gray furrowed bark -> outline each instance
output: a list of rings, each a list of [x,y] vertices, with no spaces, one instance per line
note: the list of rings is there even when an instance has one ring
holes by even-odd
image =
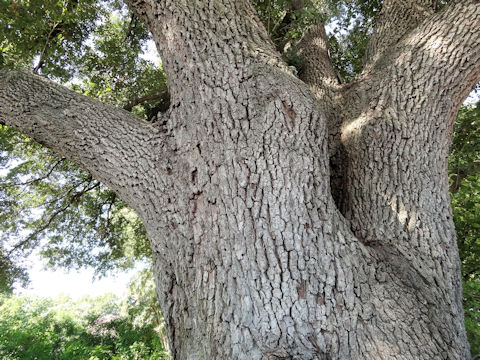
[[[382,5],[382,9],[377,19],[375,29],[367,48],[365,62],[367,68],[373,64],[403,37],[429,17],[434,13],[437,0],[385,0]]]
[[[446,159],[452,120],[466,86],[478,78],[478,7],[474,0],[460,1],[404,32],[400,40],[375,43],[376,61],[352,84],[340,86],[333,81],[335,92],[324,90],[333,76],[325,48],[310,49],[304,53],[320,57],[311,67],[310,79],[320,79],[320,95],[312,92],[305,83],[292,75],[277,53],[248,1],[128,0],[129,7],[147,24],[154,36],[168,75],[172,104],[164,120],[149,126],[120,110],[98,104],[21,73],[14,73],[15,82],[7,72],[0,73],[0,120],[73,159],[111,185],[142,217],[152,244],[157,291],[163,309],[174,359],[360,359],[469,359],[461,305],[458,256],[447,194]],[[343,150],[346,169],[331,189],[330,159],[333,138]],[[382,48],[397,41],[398,45],[387,53]],[[342,192],[347,195],[339,206],[338,198]],[[49,97],[38,100],[38,93]]]
[[[147,185],[142,179],[161,176],[168,158],[174,156],[169,152],[168,141],[160,130],[139,118],[125,111],[84,96],[27,71],[0,70],[0,123],[14,128],[78,164],[118,193],[138,211],[137,198],[139,192],[144,192]]]

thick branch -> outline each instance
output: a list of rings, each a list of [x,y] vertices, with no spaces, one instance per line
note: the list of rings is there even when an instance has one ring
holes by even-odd
[[[330,135],[337,133],[339,129],[341,119],[339,117],[337,106],[340,101],[341,91],[340,82],[329,57],[328,38],[323,23],[319,23],[313,26],[300,42],[298,46],[298,53],[302,60],[300,77],[310,88],[320,102],[326,115]]]
[[[302,57],[302,70],[299,76],[317,92],[329,91],[332,89],[337,89],[340,83],[337,75],[330,60],[328,45],[328,38],[323,23],[319,23],[313,26],[300,42],[298,54]]]
[[[389,48],[393,46],[404,36],[410,31],[416,27],[425,19],[433,14],[436,2],[436,0],[385,0],[378,18],[376,26],[367,48],[365,59],[367,67],[371,65],[381,57]]]
[[[466,0],[453,3],[442,11],[433,15],[428,18],[400,42],[380,61],[371,70],[367,69],[367,73],[371,71],[375,80],[381,82],[394,82],[400,89],[404,88],[415,89],[415,94],[402,94],[411,98],[410,102],[415,102],[415,107],[425,109],[430,107],[433,102],[445,102],[444,111],[450,111],[450,121],[455,117],[459,107],[472,88],[480,81],[480,37],[477,32],[480,27],[480,8],[478,0]],[[381,66],[385,67],[386,63],[389,74],[382,70]],[[401,97],[402,93],[396,94]]]
[[[153,170],[138,165],[151,158],[162,147],[159,130],[127,112],[83,96],[40,77],[27,72],[1,70],[0,75],[0,123],[17,129],[26,135],[77,163],[121,195],[127,202],[132,193],[132,187],[136,186],[140,174]]]
[[[464,98],[480,79],[480,38],[477,31],[480,26],[480,7],[477,0],[466,0],[453,3],[442,11],[431,16],[418,26],[394,46],[371,67],[366,69],[361,78],[348,89],[346,94],[345,121],[342,132],[342,142],[349,150],[349,171],[355,174],[356,184],[350,185],[350,189],[357,187],[362,194],[352,193],[349,197],[366,198],[373,205],[367,206],[364,200],[354,200],[349,204],[350,219],[355,219],[359,230],[365,222],[365,217],[375,213],[377,217],[371,230],[361,229],[367,234],[375,234],[385,213],[390,211],[392,200],[396,195],[386,193],[382,195],[385,200],[371,201],[377,197],[374,189],[365,189],[361,183],[364,177],[381,177],[383,173],[403,175],[407,171],[412,186],[401,192],[401,200],[418,213],[425,207],[422,198],[425,193],[436,193],[448,209],[446,162],[453,121]],[[412,148],[423,150],[402,163],[388,160],[405,157]],[[388,235],[362,235],[366,238],[387,238]],[[415,196],[411,190],[416,186],[420,190]],[[365,149],[365,154],[358,150],[362,145]]]
[[[194,88],[201,91],[205,86],[210,87],[220,86],[227,81],[226,77],[242,79],[246,76],[243,70],[253,62],[273,64],[283,64],[268,35],[249,1],[245,0],[199,1],[164,1],[142,0],[127,0],[126,2],[132,11],[143,20],[151,31],[158,48],[168,80],[168,85],[174,107],[183,93]]]
[[[342,209],[358,238],[381,254],[386,254],[385,260],[392,265],[402,257],[408,258],[409,267],[429,283],[437,285],[457,302],[456,307],[460,309],[460,282],[455,273],[439,280],[431,269],[441,265],[445,274],[458,265],[455,233],[448,194],[447,159],[453,121],[463,99],[480,78],[480,38],[477,30],[480,26],[480,7],[477,0],[466,0],[453,3],[443,11],[431,15],[394,45],[367,68],[362,75],[345,90],[344,119],[342,130],[342,143],[346,150],[346,208]]]
[[[290,29],[292,22],[294,21],[295,15],[301,12],[305,5],[303,0],[294,0],[290,1],[290,5],[287,10],[285,15],[278,27],[277,34],[278,44],[276,39],[273,41],[277,43],[277,48],[282,54],[286,50],[286,46],[289,42],[286,37],[286,35]]]
[[[329,146],[330,164],[330,178],[332,193],[338,208],[342,210],[345,206],[344,195],[346,192],[344,179],[346,168],[345,156],[341,142],[341,126],[343,121],[343,117],[340,110],[343,106],[343,88],[329,57],[328,39],[323,23],[318,23],[303,37],[298,46],[299,50],[298,52],[302,59],[300,77],[310,88],[321,104],[326,117],[329,137],[328,142]]]
[[[413,37],[414,41],[419,41],[421,57],[417,57],[412,65],[422,66],[431,69],[432,75],[439,79],[433,89],[435,97],[440,101],[447,100],[453,105],[452,121],[456,115],[458,108],[470,92],[480,80],[480,4],[478,0],[465,0],[454,3],[442,12],[438,13],[422,24],[417,34]],[[401,64],[402,59],[398,59]]]

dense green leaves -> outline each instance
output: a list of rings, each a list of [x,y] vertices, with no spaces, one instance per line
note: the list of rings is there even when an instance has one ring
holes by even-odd
[[[17,138],[16,144],[8,142],[10,162],[5,164],[9,171],[0,184],[0,216],[1,244],[8,257],[17,263],[34,249],[39,250],[51,266],[61,266],[67,268],[78,268],[84,266],[94,266],[99,274],[113,268],[124,269],[133,266],[135,260],[148,257],[150,252],[143,225],[140,221],[115,194],[72,163],[16,133],[10,139]],[[1,128],[0,133],[11,133],[11,129]]]
[[[462,272],[465,280],[479,279],[480,275],[480,204],[480,171],[475,174],[469,175],[464,178],[459,186],[458,191],[452,195],[452,205],[454,213],[454,220],[457,231],[459,251],[462,262]]]
[[[449,160],[450,186],[453,214],[457,235],[462,269],[465,317],[467,333],[471,347],[472,355],[480,354],[480,200],[480,102],[475,105],[470,105],[461,108],[456,120],[451,148],[451,154]]]
[[[450,192],[454,193],[458,192],[462,182],[468,176],[474,175],[480,171],[480,107],[478,103],[476,105],[472,104],[461,108],[455,122],[454,133],[455,135],[452,140],[451,151],[449,162],[449,168],[451,180]]]
[[[325,22],[334,15],[338,13],[339,1],[329,0],[322,1],[316,0],[254,0],[253,3],[259,16],[277,47],[282,53],[285,49],[285,46],[291,42],[299,39],[303,35],[310,25],[318,21]]]
[[[472,356],[480,355],[480,281],[476,280],[477,281],[468,281],[463,284],[464,299],[463,303],[465,312],[465,323],[467,334],[471,349]]]
[[[106,19],[95,30],[92,34],[94,42],[94,46],[88,48],[84,57],[81,58],[78,67],[79,78],[73,84],[74,89],[86,95],[132,110],[132,104],[142,104],[136,108],[137,115],[155,115],[148,112],[162,100],[162,94],[167,91],[164,73],[158,66],[140,57],[149,39],[149,34],[143,24],[126,11],[123,15],[119,13]],[[140,99],[150,98],[147,102]]]
[[[462,265],[462,273],[465,280],[477,280],[480,276],[480,191],[480,103],[473,105],[466,106],[461,109],[456,119],[449,161],[449,167],[451,183],[450,188],[454,218],[458,239],[458,243]]]
[[[80,58],[85,50],[86,42],[96,23],[111,10],[120,8],[118,2],[102,2],[102,6],[98,6],[97,2],[93,0],[80,1],[76,0],[50,0],[46,1],[36,0],[9,0],[0,2],[0,37],[1,45],[0,66],[11,68],[32,68],[36,71],[66,81],[73,75],[72,60]]]
[[[279,50],[284,53],[287,62],[301,70],[295,55],[296,44],[307,31],[311,25],[320,21],[326,24],[331,33],[329,39],[331,60],[339,75],[344,81],[349,81],[363,69],[363,59],[368,39],[373,31],[375,20],[381,8],[383,0],[348,0],[344,1],[332,0],[321,1],[317,0],[288,1],[284,0],[254,0],[253,2],[261,19],[265,25],[272,39]]]
[[[153,321],[145,321],[141,314],[148,310],[150,294],[144,292],[136,293],[136,299],[146,295],[146,300],[132,303],[127,300],[120,300],[110,294],[95,298],[86,297],[76,301],[66,297],[60,297],[54,300],[0,295],[0,358],[7,360],[22,360],[26,359],[51,360],[99,360],[104,359],[121,360],[148,359],[159,360],[168,359],[168,352],[162,342],[164,338],[155,326]]]

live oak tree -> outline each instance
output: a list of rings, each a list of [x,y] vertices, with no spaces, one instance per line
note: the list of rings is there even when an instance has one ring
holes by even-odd
[[[480,79],[480,3],[476,0],[458,0],[437,11],[435,1],[385,0],[365,52],[363,70],[355,79],[344,85],[330,62],[325,32],[319,23],[297,45],[302,65],[299,78],[288,68],[248,0],[175,1],[127,0],[128,7],[149,27],[158,47],[168,81],[171,107],[151,122],[143,121],[127,112],[80,95],[25,71],[0,70],[0,122],[16,129],[69,158],[114,190],[143,220],[151,244],[157,292],[164,313],[173,359],[466,359],[470,358],[463,322],[460,268],[448,192],[447,157],[453,122],[463,100]]]

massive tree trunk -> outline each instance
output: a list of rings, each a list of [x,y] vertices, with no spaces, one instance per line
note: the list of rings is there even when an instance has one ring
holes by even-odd
[[[123,111],[88,99],[25,72],[0,71],[0,122],[12,126],[78,163],[117,192],[136,210],[145,223],[152,246],[156,283],[174,359],[449,359],[470,358],[464,329],[458,254],[449,201],[446,162],[453,120],[464,97],[480,78],[480,4],[474,0],[456,1],[440,13],[433,12],[433,1],[386,0],[368,51],[364,72],[353,83],[339,85],[327,55],[324,30],[317,25],[300,47],[306,66],[301,80],[289,73],[247,0],[127,0],[128,5],[152,30],[167,73],[172,107],[151,125]]]

